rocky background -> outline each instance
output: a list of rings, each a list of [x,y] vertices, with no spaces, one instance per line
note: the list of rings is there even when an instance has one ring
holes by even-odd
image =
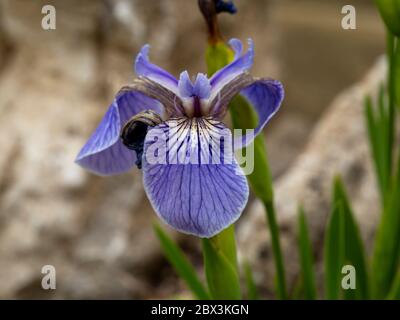
[[[106,109],[116,91],[133,78],[133,58],[143,43],[151,43],[151,60],[176,74],[187,68],[191,73],[204,71],[205,29],[195,0],[47,0],[0,0],[0,298],[164,298],[186,295],[185,288],[163,257],[152,230],[155,217],[142,189],[139,170],[117,177],[101,178],[88,174],[73,163],[76,154]],[[253,73],[281,79],[286,86],[286,98],[282,110],[265,131],[276,185],[277,206],[290,283],[295,283],[297,271],[296,254],[295,214],[298,201],[303,202],[309,215],[316,257],[320,262],[323,228],[328,214],[331,177],[340,172],[348,186],[366,241],[370,244],[378,211],[374,179],[369,158],[362,113],[362,102],[365,94],[373,94],[385,75],[385,62],[378,58],[384,51],[384,30],[372,5],[362,0],[352,1],[357,10],[357,30],[343,30],[340,26],[343,1],[297,0],[235,0],[240,12],[235,16],[221,16],[221,27],[226,37],[253,38],[256,44],[256,60]],[[273,278],[272,258],[262,208],[253,198],[237,227],[241,257],[249,260],[265,297],[271,297]],[[197,239],[173,233],[201,272],[201,258]],[[41,267],[49,263],[57,269],[57,290],[44,291],[41,287]],[[50,31],[41,29],[41,9],[44,4],[53,4],[57,11],[57,29]]]

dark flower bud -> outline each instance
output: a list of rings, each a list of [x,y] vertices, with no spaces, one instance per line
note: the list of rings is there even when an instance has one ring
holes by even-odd
[[[198,0],[198,4],[201,11],[206,21],[208,29],[209,34],[209,38],[211,42],[218,42],[221,38],[218,26],[217,18],[217,14],[224,12],[227,12],[233,14],[237,12],[236,8],[232,1],[214,0]]]
[[[236,7],[232,1],[229,1],[217,0],[215,4],[217,13],[226,12],[231,14],[235,14],[237,12],[237,8]]]
[[[146,110],[139,113],[134,116],[126,123],[121,132],[121,138],[123,143],[127,148],[135,151],[137,155],[136,165],[140,170],[142,165],[142,158],[144,145],[144,141],[149,127],[153,127],[161,123],[162,121],[161,117],[158,114],[151,110]]]

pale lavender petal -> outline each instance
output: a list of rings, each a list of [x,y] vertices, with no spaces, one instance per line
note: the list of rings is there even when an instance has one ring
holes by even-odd
[[[235,52],[235,56],[234,61],[229,64],[215,73],[210,79],[210,83],[212,88],[211,93],[212,99],[216,96],[223,87],[239,75],[249,70],[253,64],[254,56],[254,43],[250,38],[248,41],[248,51],[242,55],[242,43],[237,39],[231,39],[229,42],[232,48]]]
[[[235,60],[239,59],[241,55],[243,50],[243,46],[241,41],[238,39],[234,38],[230,40],[229,43],[235,54],[234,59]]]
[[[193,93],[193,84],[191,80],[187,71],[181,72],[178,84],[179,92],[180,97],[185,98],[187,98],[192,97]]]
[[[149,59],[149,52],[150,46],[148,45],[144,45],[141,50],[137,56],[135,62],[135,71],[138,76],[143,76],[148,78],[160,84],[171,91],[176,95],[178,95],[178,80],[172,75],[163,69],[154,64],[151,63]]]
[[[267,123],[275,114],[279,109],[284,97],[284,91],[283,86],[279,81],[268,79],[259,79],[254,81],[255,82],[241,91],[241,95],[244,96],[253,107],[258,116],[258,124],[253,133],[250,133],[241,137],[235,137],[235,149],[243,147],[252,142],[255,136],[259,134]]]
[[[193,90],[193,94],[201,99],[207,99],[210,97],[211,91],[211,85],[209,80],[206,75],[199,73],[196,78],[196,79]]]
[[[236,221],[240,216],[247,202],[249,192],[247,181],[235,159],[225,154],[230,139],[227,128],[221,123],[210,119],[195,118],[187,119],[170,120],[149,131],[146,138],[143,162],[143,175],[145,190],[156,213],[162,220],[175,229],[185,233],[207,238],[212,237]],[[223,148],[218,142],[221,137],[228,142]]]
[[[119,93],[115,98],[100,124],[79,153],[76,159],[77,163],[86,169],[98,175],[113,175],[125,172],[134,166],[136,159],[136,155],[134,151],[130,150],[123,145],[120,136],[121,127],[134,115],[144,110],[151,109],[162,115],[162,106],[158,101],[148,97],[141,92],[124,90]]]

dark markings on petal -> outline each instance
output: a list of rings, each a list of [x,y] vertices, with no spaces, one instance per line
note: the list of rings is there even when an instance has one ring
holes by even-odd
[[[134,79],[133,83],[123,87],[120,92],[135,90],[133,91],[139,91],[143,93],[148,96],[157,100],[163,104],[168,115],[172,117],[183,116],[184,112],[182,100],[171,91],[154,81],[145,77],[141,76],[135,79]]]
[[[234,158],[228,163],[210,163],[208,148],[215,152],[221,152],[220,145],[220,136],[224,136],[226,128],[222,123],[211,118],[185,118],[166,121],[157,127],[168,133],[167,141],[175,148],[168,148],[172,158],[167,158],[168,162],[152,164],[147,161],[146,157],[143,158],[143,176],[145,189],[154,208],[161,219],[177,230],[202,237],[211,237],[233,223],[240,215],[247,201],[248,195],[248,189],[247,182],[239,166]],[[151,139],[145,142],[145,151],[152,143]],[[169,161],[173,159],[179,162]]]
[[[210,104],[210,113],[214,118],[221,119],[225,116],[229,102],[233,99],[233,97],[240,93],[241,90],[250,85],[256,81],[248,72],[244,72],[235,78],[223,87],[220,91],[218,95],[214,97]]]

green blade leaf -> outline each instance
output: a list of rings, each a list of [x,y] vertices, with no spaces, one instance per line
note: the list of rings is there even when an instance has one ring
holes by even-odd
[[[376,175],[381,197],[383,204],[389,183],[389,176],[390,172],[389,167],[390,162],[389,150],[391,147],[389,136],[389,119],[388,114],[384,105],[384,92],[381,86],[378,111],[376,115],[370,97],[367,97],[365,101],[365,108],[364,108],[368,134],[369,136],[370,147],[375,169]]]
[[[334,203],[341,203],[344,215],[345,233],[345,262],[355,267],[356,273],[356,289],[349,289],[344,291],[344,295],[346,299],[368,299],[368,278],[364,247],[358,226],[355,220],[353,212],[345,189],[341,179],[337,177],[334,184]]]
[[[385,194],[387,190],[390,178],[391,172],[392,161],[391,156],[392,143],[391,138],[390,128],[389,121],[390,123],[388,108],[386,107],[385,94],[384,86],[382,84],[379,91],[378,108],[379,112],[377,122],[377,128],[378,150],[380,158],[381,163],[383,192]]]
[[[315,277],[314,262],[311,243],[309,238],[309,234],[307,225],[306,218],[304,211],[302,207],[300,207],[298,217],[298,226],[299,248],[299,252],[301,268],[302,283],[305,299],[312,300],[316,299]]]
[[[298,277],[297,278],[294,283],[292,291],[290,295],[290,299],[293,300],[299,300],[304,299],[304,296],[303,291],[304,293],[303,284],[303,279],[302,275]]]
[[[345,253],[345,232],[343,204],[341,202],[333,205],[333,209],[329,220],[325,235],[324,246],[324,259],[325,281],[325,295],[326,299],[333,300],[340,298],[341,270],[343,265]]]
[[[209,294],[198,277],[194,268],[187,259],[181,250],[161,227],[156,224],[154,226],[154,230],[160,242],[162,249],[168,260],[174,268],[180,277],[184,280],[195,296],[199,299],[206,300],[211,299]]]
[[[209,239],[202,239],[204,262],[207,281],[210,292],[213,299],[230,300],[236,300],[241,299],[241,293],[239,277],[237,268],[235,242],[234,235],[234,227],[230,226],[219,234]]]
[[[383,178],[382,169],[382,161],[380,160],[381,154],[379,147],[380,144],[378,138],[378,131],[377,127],[373,108],[371,98],[367,97],[365,101],[365,106],[364,108],[368,134],[369,136],[370,147],[375,169],[376,173],[377,181],[382,195],[383,191],[383,185],[382,176]]]
[[[256,285],[254,280],[253,273],[250,266],[248,262],[245,262],[244,265],[245,277],[247,289],[247,298],[250,300],[258,300],[259,298],[259,293]]]
[[[386,146],[388,164],[387,168],[388,176],[391,177],[392,175],[392,171],[394,151],[394,146],[396,130],[396,106],[395,108],[396,100],[396,87],[395,89],[396,81],[395,77],[396,63],[396,54],[395,56],[396,39],[394,35],[387,31],[387,58],[389,66],[387,81],[388,92],[387,133],[385,146]],[[398,17],[400,17],[400,0],[396,0],[398,7]],[[386,181],[388,182],[387,188],[389,188],[390,178]]]
[[[393,283],[393,285],[387,298],[389,300],[400,300],[400,269],[399,269],[396,276],[395,280]]]
[[[386,25],[389,30],[395,35],[400,36],[400,18],[399,20],[400,12],[400,0],[374,0]]]
[[[397,176],[393,182],[387,197],[379,225],[376,234],[372,263],[372,290],[373,298],[383,298],[388,294],[397,270],[400,254],[400,158],[398,162]]]
[[[394,65],[393,70],[393,78],[395,94],[395,101],[398,108],[400,108],[400,37],[397,37],[395,50],[393,60]]]

